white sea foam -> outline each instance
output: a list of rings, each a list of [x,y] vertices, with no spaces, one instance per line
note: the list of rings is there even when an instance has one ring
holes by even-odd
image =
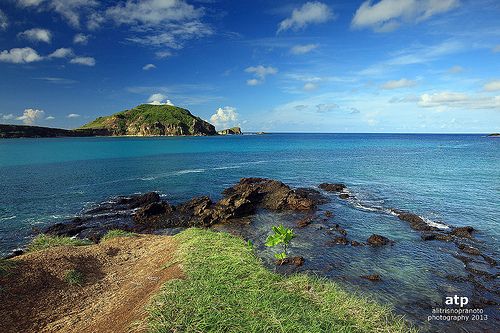
[[[187,169],[185,170],[181,170],[174,173],[175,175],[179,175],[193,173],[202,173],[206,171],[205,169]]]
[[[14,219],[18,216],[13,215],[15,216],[6,217],[4,218],[0,218],[0,221],[5,221]]]
[[[381,212],[389,215],[398,216],[398,214],[392,209],[377,205],[374,205],[367,201],[363,201],[359,199],[348,189],[344,189],[341,193],[346,193],[351,196],[346,200],[350,203],[356,208],[367,211],[377,212]],[[430,219],[423,216],[418,215],[425,223],[432,227],[444,230],[449,229],[449,226],[441,222],[434,221]],[[380,202],[384,202],[381,199]]]

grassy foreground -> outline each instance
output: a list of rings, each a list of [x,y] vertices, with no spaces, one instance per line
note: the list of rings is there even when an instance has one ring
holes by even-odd
[[[149,327],[152,332],[305,332],[309,333],[320,332],[417,332],[405,323],[402,318],[396,316],[387,308],[344,291],[334,283],[305,275],[286,277],[268,271],[241,239],[227,234],[198,229],[189,229],[175,236],[179,245],[176,259],[181,263],[187,278],[167,282],[161,292],[155,298],[149,309]]]

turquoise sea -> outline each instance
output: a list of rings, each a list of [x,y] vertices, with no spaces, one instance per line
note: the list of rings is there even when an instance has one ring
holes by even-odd
[[[450,323],[425,323],[428,304],[442,304],[442,296],[458,294],[474,297],[472,289],[466,284],[452,283],[444,277],[448,274],[465,275],[462,262],[453,257],[455,247],[443,242],[425,242],[406,224],[382,210],[393,207],[413,212],[439,225],[474,226],[482,251],[499,260],[500,254],[500,139],[477,135],[361,134],[270,134],[216,137],[104,138],[0,139],[0,251],[3,255],[26,244],[36,231],[46,226],[72,217],[86,207],[114,196],[158,190],[167,201],[178,203],[197,195],[208,195],[217,200],[222,190],[244,177],[265,177],[278,179],[292,186],[315,187],[322,182],[344,182],[356,196],[357,200],[343,201],[335,198],[323,208],[335,212],[335,222],[345,228],[352,237],[363,240],[373,233],[379,233],[395,240],[395,246],[379,249],[344,247],[325,247],[322,239],[311,232],[298,237],[292,251],[307,258],[304,269],[333,279],[354,290],[358,290],[395,306],[397,310],[432,331],[436,327],[443,327],[451,332],[463,326]],[[270,226],[278,222],[293,225],[287,216],[263,214],[255,219],[253,229],[245,232],[255,243],[265,262],[272,254],[260,244]],[[479,332],[494,327],[496,313],[490,313],[494,318],[487,322],[469,324],[467,332]],[[378,283],[356,279],[359,275],[379,273],[383,280]]]

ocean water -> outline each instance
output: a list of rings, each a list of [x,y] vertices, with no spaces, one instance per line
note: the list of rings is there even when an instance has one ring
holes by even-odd
[[[472,226],[478,230],[476,235],[484,252],[496,259],[500,259],[500,139],[477,135],[343,134],[271,134],[217,137],[109,138],[0,139],[0,251],[3,255],[23,245],[41,228],[74,216],[84,208],[114,196],[158,190],[166,200],[176,204],[197,195],[208,195],[215,199],[220,198],[222,190],[244,177],[265,177],[278,179],[292,186],[315,187],[322,182],[344,182],[359,200],[345,201],[332,197],[332,201],[320,209],[335,212],[334,221],[346,229],[350,238],[362,241],[373,233],[379,233],[395,240],[395,245],[375,250],[365,247],[325,247],[326,234],[309,231],[299,234],[291,251],[306,258],[304,269],[333,279],[354,290],[359,290],[394,306],[400,312],[431,330],[440,325],[451,331],[463,326],[446,323],[425,324],[425,304],[441,304],[443,295],[473,293],[468,286],[449,282],[443,277],[450,272],[465,275],[462,262],[454,258],[455,246],[441,242],[422,242],[419,234],[394,217],[379,210],[392,207],[413,212],[439,225]],[[240,226],[242,232],[255,242],[260,256],[269,263],[273,253],[262,245],[271,225],[279,222],[293,226],[295,215],[262,213],[248,226]],[[375,283],[355,278],[370,273],[379,273],[384,281]],[[470,325],[468,332],[480,331],[492,327],[491,321]]]

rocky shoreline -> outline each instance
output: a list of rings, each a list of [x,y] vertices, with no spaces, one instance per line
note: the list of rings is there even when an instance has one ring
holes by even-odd
[[[176,205],[161,199],[160,194],[153,192],[129,196],[122,196],[88,209],[72,220],[50,226],[41,232],[52,235],[85,238],[97,242],[110,230],[117,229],[140,233],[156,233],[161,231],[197,227],[207,228],[223,225],[243,223],[250,223],[252,217],[259,211],[264,210],[274,212],[296,212],[302,216],[296,223],[297,230],[318,224],[317,230],[328,233],[330,239],[324,246],[369,247],[373,248],[391,246],[395,242],[386,236],[374,233],[367,239],[352,239],[344,228],[337,223],[331,223],[335,218],[335,212],[329,211],[320,212],[319,207],[337,196],[339,200],[345,201],[355,199],[355,195],[344,184],[330,183],[322,183],[316,188],[293,188],[279,181],[265,178],[242,178],[237,184],[224,190],[220,200],[214,201],[207,196],[200,196]],[[481,296],[477,298],[480,306],[498,305],[500,293],[496,283],[499,276],[497,261],[480,250],[480,243],[473,235],[478,231],[469,226],[459,227],[450,226],[445,230],[432,226],[421,217],[413,213],[391,207],[387,212],[395,216],[416,232],[420,233],[422,241],[454,243],[457,251],[452,256],[463,262],[466,277],[457,273],[445,275],[448,280],[470,283]],[[374,282],[385,279],[377,274],[368,274],[359,277]],[[304,258],[295,257],[286,262],[300,267],[304,262]],[[330,224],[329,230],[322,230],[324,223]]]

